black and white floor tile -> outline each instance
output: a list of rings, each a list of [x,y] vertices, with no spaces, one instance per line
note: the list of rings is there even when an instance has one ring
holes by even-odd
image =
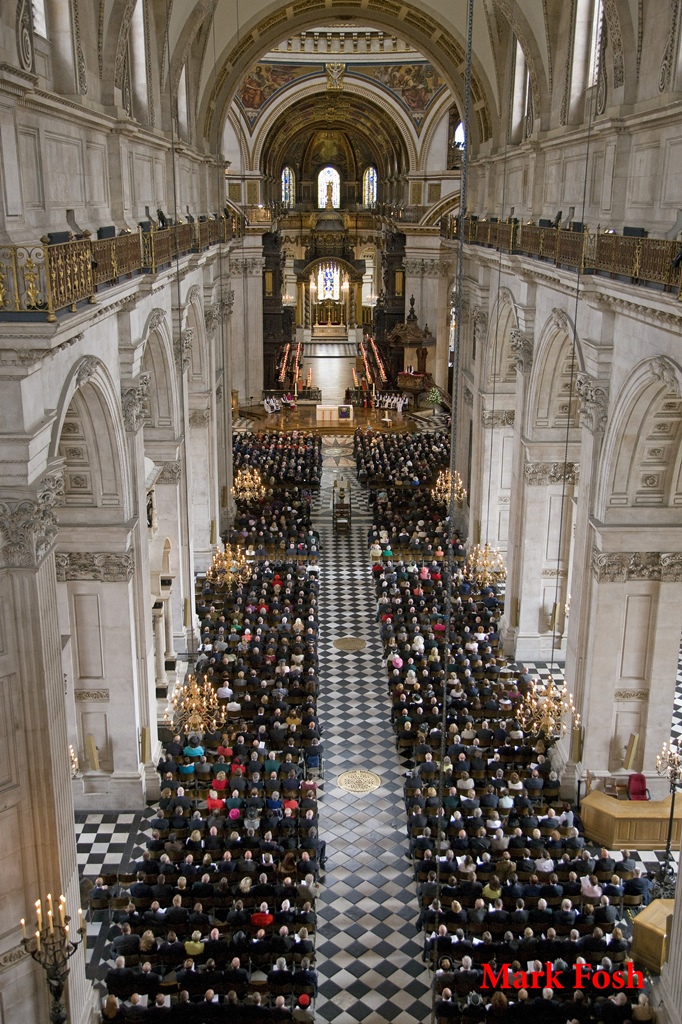
[[[431,1020],[430,977],[421,960],[421,942],[414,926],[418,910],[410,863],[405,856],[406,846],[402,786],[405,767],[397,756],[391,724],[366,541],[369,520],[365,492],[355,483],[352,435],[324,437],[324,474],[313,504],[314,521],[322,540],[320,671],[322,683],[319,705],[325,751],[324,780],[320,788],[320,835],[327,843],[326,875],[318,906],[317,965],[321,983],[315,1011],[319,1019],[341,1024],[393,1022],[407,1024]],[[83,880],[94,880],[104,867],[127,868],[140,854],[149,835],[147,823],[153,811],[131,813],[80,813],[76,821],[78,863]],[[88,974],[93,980],[104,976],[111,924],[100,919],[88,922]],[[331,510],[334,481],[342,478],[351,485],[353,514],[350,533],[334,535]],[[381,787],[364,797],[346,792],[336,786],[338,776],[352,767],[371,770],[381,777]],[[681,660],[672,729],[673,737],[682,736],[682,664]],[[367,644],[361,651],[347,652],[336,649],[332,641],[346,635],[360,638]],[[648,869],[662,861],[663,853],[643,852],[638,855]],[[550,674],[548,664],[527,664],[541,675]],[[552,665],[552,675],[561,679],[561,665]]]

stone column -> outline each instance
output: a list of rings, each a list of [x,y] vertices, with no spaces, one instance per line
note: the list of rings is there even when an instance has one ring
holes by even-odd
[[[514,656],[519,623],[522,556],[521,545],[524,517],[523,506],[525,453],[523,440],[530,377],[533,360],[533,339],[518,329],[512,329],[510,339],[510,347],[515,356],[517,375],[516,398],[514,414],[514,435],[511,480],[509,533],[507,547],[507,559],[508,575],[506,589],[505,616],[506,623],[505,640],[505,651]]]
[[[447,317],[439,312],[447,309],[449,298],[448,286],[451,261],[440,252],[440,239],[434,247],[434,240],[430,235],[425,239],[408,235],[404,262],[406,311],[411,295],[415,296],[415,305],[420,327],[424,328],[427,324],[436,341],[436,348],[428,351],[427,371],[433,375],[436,384],[447,391],[447,367],[449,336]]]
[[[234,291],[230,290],[223,293],[223,297],[206,310],[205,320],[209,344],[214,345],[216,367],[222,367],[222,393],[216,392],[216,414],[219,503],[220,510],[218,527],[221,534],[226,528],[228,517],[234,514],[234,503],[232,495],[233,476],[232,463],[232,444],[233,430],[231,397],[232,391],[232,376],[230,352],[231,348],[231,321],[234,302]]]
[[[165,658],[166,636],[164,618],[164,606],[165,602],[157,601],[152,610],[152,616],[154,636],[155,674],[155,684],[157,688],[165,692],[167,689],[168,681],[165,669]]]
[[[233,381],[232,387],[239,390],[240,398],[245,404],[250,400],[261,402],[263,383],[263,294],[262,276],[265,263],[262,253],[262,240],[259,234],[245,237],[238,252],[230,256],[230,270],[234,295],[232,360],[231,365]]]
[[[20,945],[19,918],[26,918],[29,933],[35,930],[33,901],[49,893],[66,895],[68,912],[77,928],[77,910],[80,905],[78,868],[73,823],[74,819],[53,543],[59,531],[55,510],[63,492],[60,469],[53,469],[34,486],[4,487],[0,493],[0,731],[2,803],[0,807],[0,853],[3,865],[3,934],[0,950],[2,1005],[6,1021],[32,1020],[39,1024],[48,1022],[48,991],[44,974]],[[72,1024],[88,1024],[96,1002],[94,991],[85,976],[85,958],[81,949],[70,962],[67,996]],[[39,813],[29,812],[36,807],[36,784],[40,787]]]
[[[150,381],[149,373],[141,373],[136,379],[123,381],[121,389],[123,419],[127,437],[133,489],[137,496],[137,520],[131,532],[135,563],[132,598],[134,618],[137,624],[137,647],[136,654],[137,676],[137,703],[140,728],[149,728],[151,745],[151,760],[144,765],[146,784],[151,787],[151,793],[158,785],[158,777],[155,768],[155,759],[159,748],[153,662],[153,638],[151,618],[152,599],[150,574],[144,441],[142,430],[146,414]]]
[[[607,380],[598,380],[580,371],[576,378],[576,391],[581,401],[581,448],[580,453],[581,483],[577,500],[574,551],[568,592],[571,600],[567,634],[566,674],[577,710],[583,722],[587,723],[589,681],[587,677],[588,663],[587,655],[593,629],[590,613],[590,594],[593,578],[589,568],[594,537],[591,525],[599,479],[600,454],[607,421],[609,388]],[[563,775],[565,784],[575,789],[579,770],[570,757],[568,736],[558,747],[566,762]]]
[[[207,568],[211,560],[210,525],[214,515],[214,503],[211,491],[212,476],[210,463],[211,459],[211,408],[203,407],[192,409],[189,416],[189,445],[188,450],[191,479],[192,538],[195,570],[202,571]],[[206,399],[197,397],[198,402]]]
[[[134,613],[135,552],[124,547],[131,536],[127,529],[119,540],[120,551],[92,551],[116,540],[114,528],[82,531],[72,529],[64,530],[64,538],[55,557],[63,629],[71,639],[64,653],[67,690],[73,711],[70,740],[77,753],[83,774],[73,785],[74,803],[78,810],[105,809],[112,810],[143,806],[146,796],[140,756],[141,727],[137,670],[138,628]],[[87,739],[91,735],[97,747],[99,766],[91,765],[87,756]],[[75,540],[86,547],[85,551],[65,551]]]
[[[631,734],[637,734],[638,740],[632,771],[645,771],[653,799],[667,796],[668,784],[655,773],[655,759],[665,741],[670,739],[670,712],[674,697],[680,632],[682,628],[682,552],[667,553],[660,550],[661,543],[671,537],[668,529],[637,530],[651,550],[637,551],[616,549],[633,536],[634,531],[620,527],[616,532],[596,523],[595,537],[607,550],[594,546],[591,553],[589,603],[584,612],[591,622],[585,652],[585,685],[582,701],[586,725],[582,762],[596,775],[629,774],[623,767],[624,752]],[[655,680],[655,699],[650,699]]]
[[[493,409],[482,408],[479,427],[480,439],[478,448],[481,452],[479,485],[477,489],[478,506],[474,517],[480,521],[480,535],[482,544],[487,540],[492,547],[499,547],[506,556],[509,538],[510,492],[513,466],[514,432],[515,409]]]

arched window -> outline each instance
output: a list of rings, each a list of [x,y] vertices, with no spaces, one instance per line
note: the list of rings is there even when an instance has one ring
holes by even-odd
[[[320,264],[318,271],[317,286],[318,303],[326,300],[339,301],[340,295],[340,269],[338,264],[334,260]]]
[[[375,167],[371,166],[364,171],[363,178],[363,205],[370,207],[375,205],[377,201],[377,172]]]
[[[178,132],[181,138],[187,139],[189,127],[188,116],[186,63],[182,68],[178,82],[177,99],[177,114]]]
[[[331,185],[331,204],[333,209],[339,209],[340,205],[340,174],[332,167],[329,166],[324,168],[319,172],[318,179],[318,208],[323,209],[327,207],[328,186]]]
[[[465,142],[465,131],[463,123],[460,121],[455,130],[454,137],[454,144],[458,147],[463,149]]]
[[[294,208],[295,202],[295,177],[293,169],[288,165],[282,170],[281,179],[281,202],[284,207],[290,209]]]

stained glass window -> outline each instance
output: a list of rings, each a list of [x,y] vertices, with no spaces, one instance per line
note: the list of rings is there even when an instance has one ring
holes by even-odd
[[[282,170],[281,181],[281,197],[282,205],[286,208],[294,208],[295,202],[295,176],[291,167],[287,166]]]
[[[317,288],[318,302],[325,300],[339,301],[340,297],[340,270],[339,266],[336,262],[330,261],[320,265],[318,271]]]
[[[377,201],[377,172],[375,167],[371,166],[364,171],[363,178],[363,204],[369,207],[374,206]]]
[[[340,174],[332,167],[329,166],[324,168],[319,172],[318,179],[318,208],[322,209],[326,208],[327,204],[328,186],[331,185],[331,193],[332,207],[339,210],[340,204]]]

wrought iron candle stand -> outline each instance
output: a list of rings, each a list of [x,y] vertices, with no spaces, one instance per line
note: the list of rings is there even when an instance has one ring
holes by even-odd
[[[65,898],[61,896],[58,906],[59,923],[55,921],[52,906],[52,899],[48,895],[47,923],[43,922],[42,901],[36,901],[37,929],[33,935],[26,935],[25,920],[21,921],[23,933],[22,944],[32,957],[45,971],[52,1002],[50,1010],[50,1024],[64,1024],[67,1020],[67,1013],[63,998],[66,980],[70,972],[68,962],[81,946],[87,930],[83,923],[82,911],[79,910],[79,927],[75,932],[80,938],[76,939],[72,937],[70,926],[71,918],[65,914]]]
[[[677,882],[675,865],[672,850],[672,836],[674,819],[675,801],[678,786],[682,780],[682,751],[671,742],[669,747],[666,742],[656,760],[656,770],[659,775],[667,778],[669,783],[671,804],[664,861],[661,866],[659,876],[654,882],[652,888],[652,898],[674,898]]]

